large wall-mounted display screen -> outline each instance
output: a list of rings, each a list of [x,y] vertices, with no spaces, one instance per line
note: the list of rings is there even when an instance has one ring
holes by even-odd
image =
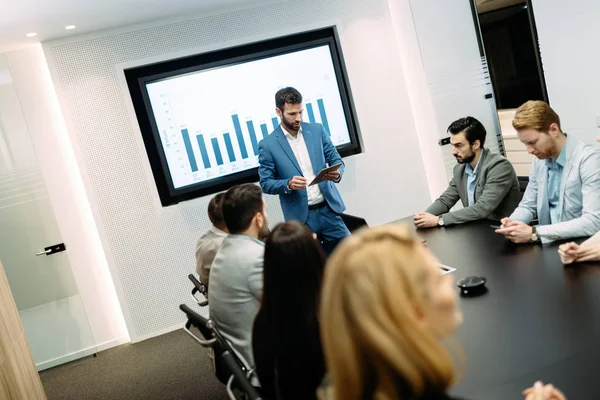
[[[280,124],[275,109],[274,94],[282,87],[293,86],[303,94],[304,121],[322,123],[342,157],[360,152],[355,115],[338,42],[333,28],[306,33],[137,68],[125,71],[129,87],[162,204],[166,206],[183,200],[216,192],[238,183],[257,181],[258,143]]]

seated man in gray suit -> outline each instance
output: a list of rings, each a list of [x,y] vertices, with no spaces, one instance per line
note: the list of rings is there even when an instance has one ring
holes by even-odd
[[[250,369],[254,366],[252,346],[252,331],[254,318],[259,308],[263,285],[263,265],[264,243],[260,240],[268,235],[267,207],[260,187],[252,183],[232,187],[225,193],[222,204],[223,215],[229,234],[224,240],[213,262],[210,272],[210,286],[208,293],[211,320]]]
[[[448,131],[451,135],[452,153],[458,163],[453,170],[453,177],[448,188],[442,194],[426,211],[416,214],[414,218],[414,224],[419,228],[424,228],[457,224],[488,218],[499,220],[513,212],[520,199],[520,191],[517,177],[513,167],[507,159],[484,148],[486,133],[484,126],[476,119],[472,117],[465,117],[454,122],[449,126]],[[460,198],[464,208],[450,213],[450,210]]]
[[[224,194],[220,192],[210,200],[208,207],[208,217],[212,224],[211,228],[204,234],[199,239],[196,246],[195,256],[196,260],[196,271],[200,280],[204,285],[208,286],[209,282],[209,272],[213,261],[228,231],[224,221],[221,207]]]
[[[546,242],[577,237],[591,236],[600,230],[600,152],[593,147],[585,144],[571,135],[567,136],[561,129],[559,116],[549,105],[541,101],[528,101],[517,109],[513,122],[520,141],[525,144],[528,152],[536,157],[533,161],[527,188],[519,205],[511,216],[502,220],[502,228],[495,231],[515,243]],[[540,224],[534,227],[527,225],[537,218]]]

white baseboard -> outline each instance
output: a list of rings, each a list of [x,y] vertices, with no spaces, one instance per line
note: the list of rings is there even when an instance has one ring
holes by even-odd
[[[63,364],[88,356],[98,352],[124,344],[129,342],[129,339],[126,337],[122,337],[117,339],[99,344],[95,346],[90,347],[50,360],[46,361],[36,364],[37,371],[40,371],[54,367]]]

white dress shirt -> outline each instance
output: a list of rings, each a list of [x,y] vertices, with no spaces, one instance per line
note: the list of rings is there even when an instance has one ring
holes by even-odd
[[[302,172],[302,176],[307,179],[307,185],[316,177],[304,138],[302,133],[302,129],[300,128],[295,139],[282,125],[281,128],[284,133],[300,167]],[[324,197],[320,189],[318,184],[307,186],[308,203],[310,205],[318,204],[324,201]]]

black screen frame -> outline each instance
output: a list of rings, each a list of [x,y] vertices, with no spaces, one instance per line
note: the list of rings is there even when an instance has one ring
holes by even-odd
[[[216,193],[227,189],[233,185],[258,181],[258,167],[179,188],[174,188],[160,136],[146,88],[146,84],[185,74],[213,68],[229,66],[308,49],[325,45],[329,46],[350,138],[350,143],[336,147],[342,157],[361,153],[360,132],[339,39],[336,27],[321,29],[218,50],[152,64],[135,67],[124,70],[126,80],[161,203],[163,208],[183,201]]]

